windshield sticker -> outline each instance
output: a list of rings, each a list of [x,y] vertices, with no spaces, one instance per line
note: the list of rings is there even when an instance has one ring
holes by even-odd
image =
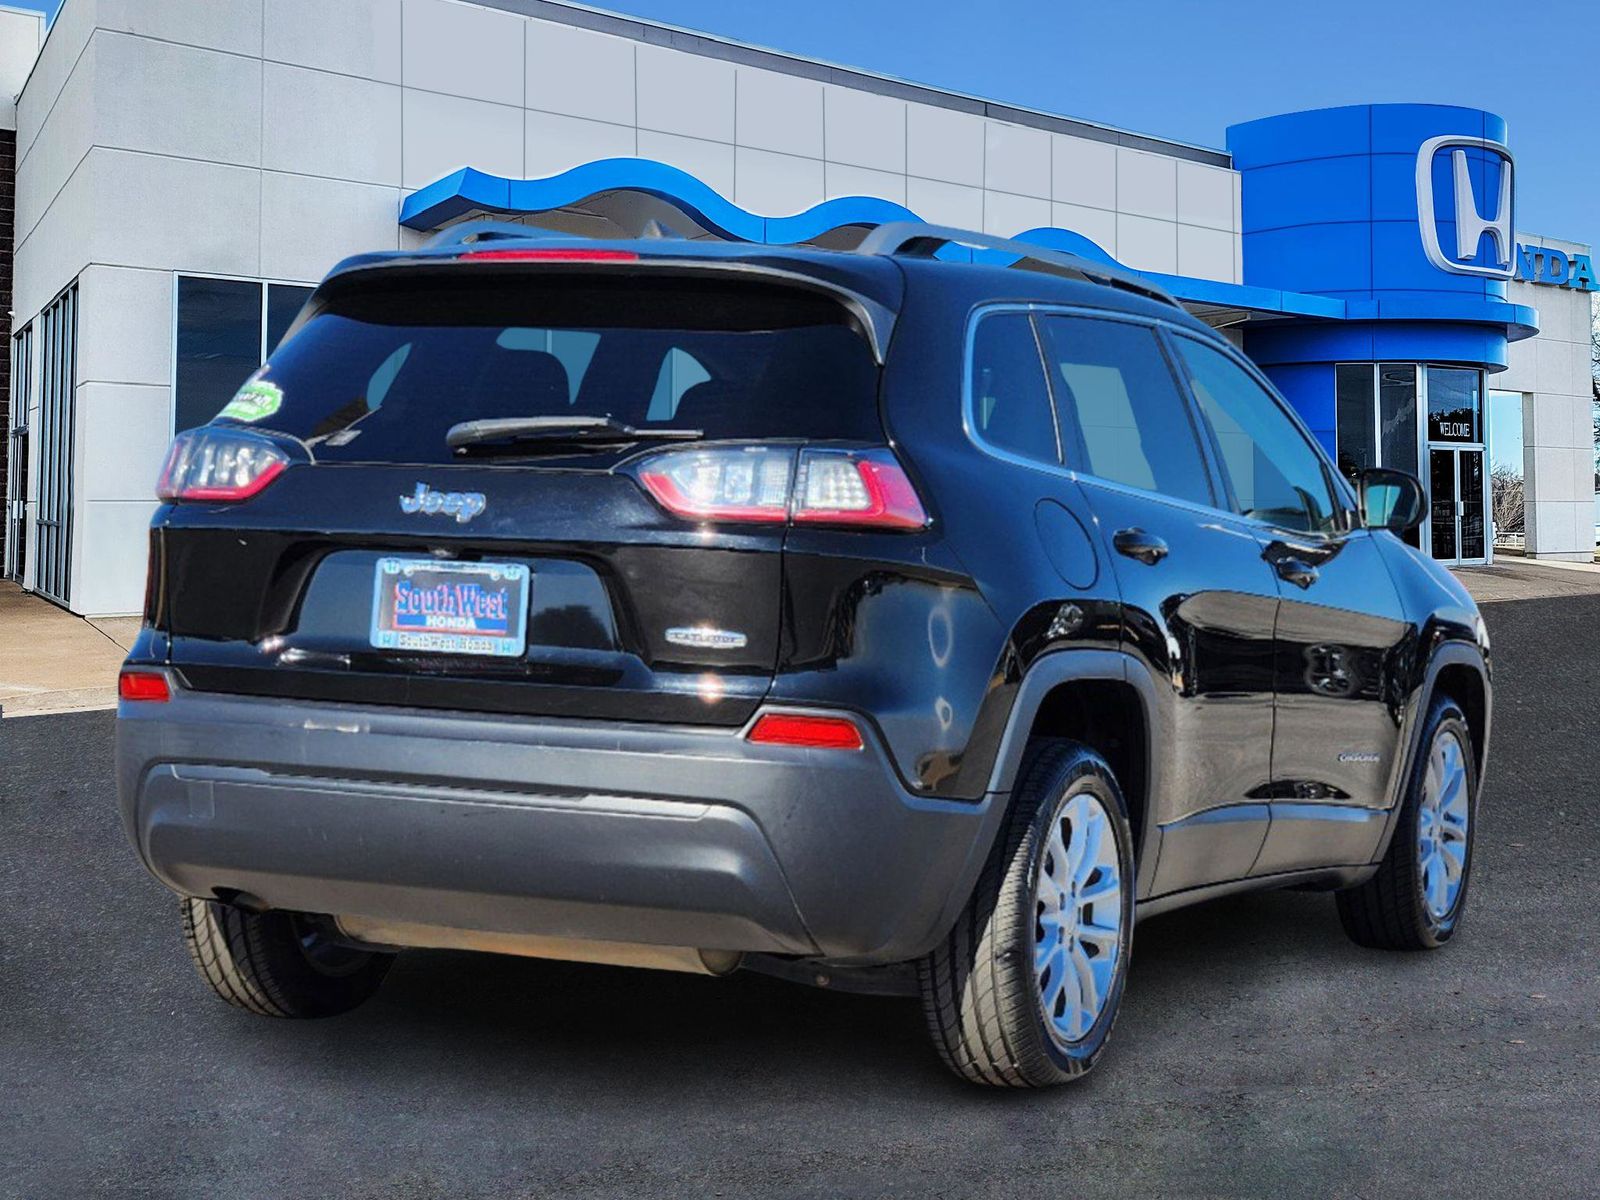
[[[278,412],[283,400],[282,390],[275,384],[263,379],[253,378],[245,383],[218,415],[222,417],[249,422],[259,421]]]

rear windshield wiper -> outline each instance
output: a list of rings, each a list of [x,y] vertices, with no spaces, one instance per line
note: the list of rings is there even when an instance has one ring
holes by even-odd
[[[541,443],[559,446],[620,444],[637,441],[688,441],[703,438],[704,430],[663,428],[640,429],[608,417],[562,416],[546,416],[481,419],[458,423],[449,429],[446,439],[449,448],[463,453],[480,448],[508,448],[527,443]]]

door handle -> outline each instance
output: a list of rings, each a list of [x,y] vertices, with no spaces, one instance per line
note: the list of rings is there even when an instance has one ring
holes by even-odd
[[[1296,585],[1303,590],[1308,588],[1319,579],[1318,569],[1293,556],[1277,559],[1274,563],[1275,571],[1281,579]]]
[[[1113,537],[1113,546],[1118,553],[1150,566],[1156,565],[1170,553],[1167,543],[1162,539],[1139,528],[1135,527],[1117,531]]]

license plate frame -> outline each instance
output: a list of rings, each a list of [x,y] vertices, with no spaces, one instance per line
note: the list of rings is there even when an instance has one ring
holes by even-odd
[[[377,649],[394,652],[473,656],[489,658],[516,658],[526,654],[527,617],[531,598],[532,575],[526,564],[501,562],[469,562],[385,556],[376,561],[368,644]]]

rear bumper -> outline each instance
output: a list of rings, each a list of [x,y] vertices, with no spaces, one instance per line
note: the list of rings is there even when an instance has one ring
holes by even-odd
[[[124,825],[150,871],[176,893],[207,896],[232,888],[274,907],[508,933],[888,962],[924,954],[947,929],[972,889],[1003,806],[920,799],[904,789],[876,737],[859,753],[752,746],[737,731],[605,722],[538,720],[294,702],[174,690],[171,703],[122,703],[118,723],[118,786]]]

